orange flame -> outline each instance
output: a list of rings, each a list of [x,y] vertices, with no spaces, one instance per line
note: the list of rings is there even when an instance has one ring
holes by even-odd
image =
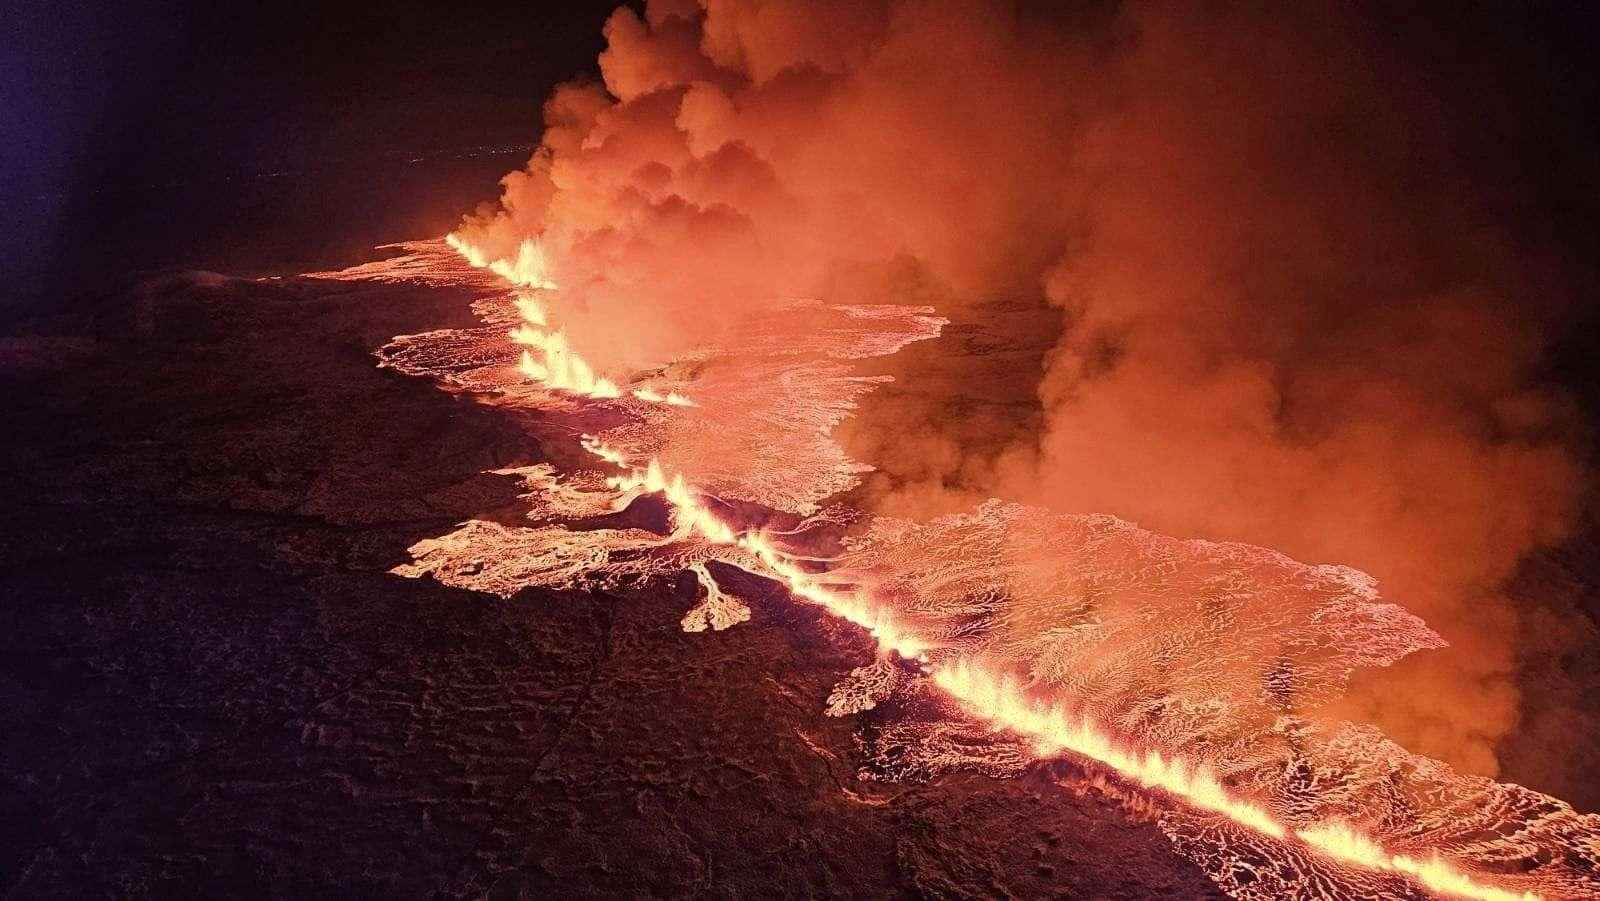
[[[1170,760],[1155,751],[1137,752],[1120,747],[1112,738],[1087,718],[1070,718],[1060,706],[1049,707],[1030,699],[1005,675],[998,676],[965,659],[934,669],[933,681],[963,704],[968,710],[998,726],[1034,739],[1043,755],[1068,750],[1107,765],[1143,785],[1182,798],[1194,806],[1222,814],[1241,825],[1276,838],[1283,838],[1287,831],[1262,807],[1230,797],[1224,786],[1203,767],[1192,767],[1180,760]]]
[[[623,393],[615,382],[596,373],[593,367],[570,348],[564,333],[559,330],[549,331],[546,312],[532,293],[518,293],[513,302],[524,322],[508,333],[515,343],[539,351],[538,358],[529,350],[523,350],[516,367],[524,376],[549,388],[598,399],[619,399]],[[531,239],[522,241],[514,258],[493,258],[455,233],[445,237],[445,242],[475,268],[488,269],[516,286],[534,291],[555,291],[557,286],[549,277],[547,262],[539,245]],[[691,400],[675,391],[664,395],[646,387],[632,391],[633,397],[647,402],[678,406],[694,406]]]
[[[1426,862],[1404,855],[1390,854],[1369,838],[1357,832],[1345,822],[1331,822],[1297,831],[1297,835],[1308,844],[1341,861],[1374,870],[1397,872],[1407,874],[1426,887],[1438,892],[1489,901],[1530,901],[1539,897],[1530,892],[1517,893],[1477,883],[1451,867],[1436,855]]]
[[[693,402],[685,396],[675,392],[670,392],[664,395],[647,386],[632,390],[633,397],[652,403],[658,403],[676,406],[696,406]]]
[[[543,290],[554,290],[556,286],[548,277],[548,267],[541,248],[533,239],[525,239],[519,246],[516,256],[509,259],[488,257],[485,252],[454,233],[445,236],[446,243],[460,254],[475,268],[486,268],[517,286]]]
[[[517,368],[529,378],[542,383],[548,387],[596,398],[607,399],[621,397],[621,391],[615,383],[606,378],[597,376],[591,366],[569,349],[563,332],[541,332],[524,324],[511,332],[510,337],[519,344],[534,347],[542,352],[543,361],[536,361],[532,353],[524,349]]]

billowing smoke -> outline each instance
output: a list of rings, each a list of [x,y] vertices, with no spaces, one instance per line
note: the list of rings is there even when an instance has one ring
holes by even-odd
[[[1418,655],[1356,692],[1352,719],[1378,722],[1410,748],[1493,773],[1493,741],[1517,720],[1512,647],[1516,613],[1499,592],[1525,551],[1563,537],[1583,477],[1571,448],[1573,411],[1533,378],[1551,318],[1559,306],[1496,217],[1512,199],[1483,142],[1494,132],[1468,117],[1497,111],[1445,108],[1463,89],[1427,73],[1392,69],[1351,24],[1144,18],[1137,52],[1119,62],[1120,108],[1096,121],[1078,148],[1086,171],[1088,234],[1046,277],[1045,291],[1071,321],[1040,389],[1047,416],[1044,432],[1006,485],[1010,492],[1030,486],[1066,509],[1111,510],[1161,530],[1262,543],[1303,559],[1349,562],[1378,576],[1385,594],[1425,618],[1453,644],[1448,652]]]
[[[606,25],[609,48],[599,60],[605,83],[565,86],[547,103],[545,143],[526,171],[508,176],[501,210],[480,217],[467,236],[492,251],[508,252],[528,233],[539,235],[563,292],[563,314],[574,344],[609,365],[644,364],[695,343],[720,324],[790,298],[853,285],[856,294],[911,280],[924,292],[976,297],[998,291],[1037,290],[1041,271],[1058,257],[1076,212],[1054,196],[1081,121],[1072,92],[1052,89],[1069,74],[1065,59],[1089,60],[1060,38],[1040,40],[1014,16],[996,18],[976,4],[939,10],[843,2],[819,4],[649,4],[645,22],[620,9]]]
[[[919,301],[978,318],[997,300],[1059,310],[1043,365],[987,386],[952,362],[938,382],[917,384],[889,431],[849,436],[885,474],[871,485],[878,506],[904,515],[951,511],[992,494],[1068,512],[1111,512],[1168,534],[1249,541],[1310,561],[1347,563],[1377,575],[1386,596],[1422,616],[1453,644],[1358,683],[1343,714],[1379,725],[1407,747],[1482,773],[1495,772],[1494,741],[1516,722],[1515,611],[1501,590],[1523,555],[1567,535],[1586,482],[1576,406],[1538,378],[1547,343],[1571,304],[1561,263],[1545,250],[1528,192],[1549,174],[1517,165],[1524,117],[1503,76],[1484,75],[1470,47],[1433,33],[1410,45],[1392,35],[1418,32],[1364,12],[1316,13],[1289,7],[1089,4],[1066,11],[980,2],[650,2],[643,20],[624,8],[607,22],[602,84],[570,84],[548,100],[544,144],[525,170],[507,177],[502,202],[466,223],[471,240],[501,254],[534,235],[547,253],[571,344],[605,370],[663,363],[732,323],[800,295],[852,302]]]

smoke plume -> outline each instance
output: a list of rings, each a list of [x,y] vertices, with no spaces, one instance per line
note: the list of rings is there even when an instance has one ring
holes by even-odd
[[[1066,10],[976,2],[676,1],[618,10],[607,23],[601,82],[565,85],[546,103],[544,142],[525,170],[508,175],[501,203],[468,219],[463,232],[476,244],[508,256],[528,236],[544,247],[570,343],[604,370],[655,366],[798,295],[848,302],[922,302],[977,319],[997,300],[1057,310],[1042,364],[984,384],[955,356],[896,409],[895,429],[849,436],[885,474],[871,484],[878,507],[905,515],[945,512],[993,495],[1068,512],[1109,512],[1169,534],[1253,542],[1308,561],[1345,563],[1376,575],[1385,596],[1423,617],[1452,644],[1359,681],[1341,713],[1381,727],[1408,748],[1484,774],[1495,772],[1494,741],[1516,723],[1515,609],[1501,590],[1522,557],[1567,535],[1583,496],[1582,424],[1574,403],[1540,377],[1546,346],[1573,304],[1565,265],[1536,222],[1553,162],[1526,163],[1525,123],[1540,112],[1515,105],[1516,58],[1485,75],[1469,36],[1356,10],[1317,12],[1287,7],[1087,4]]]

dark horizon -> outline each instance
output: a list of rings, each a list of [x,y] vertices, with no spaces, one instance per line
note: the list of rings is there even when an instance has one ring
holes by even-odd
[[[367,245],[441,231],[496,193],[495,180],[538,141],[541,101],[560,81],[596,77],[601,25],[617,0],[522,5],[500,2],[451,15],[423,3],[343,3],[311,11],[261,1],[219,8],[148,0],[117,6],[25,0],[16,11],[0,91],[16,123],[0,141],[0,167],[8,173],[3,233],[10,248],[0,277],[14,306],[18,294],[89,282],[126,269],[237,264],[250,271],[304,260],[349,260]],[[1591,11],[1578,4],[1412,3],[1364,3],[1372,28],[1387,29],[1442,71],[1501,71],[1501,94],[1481,97],[1506,146],[1523,153],[1528,196],[1522,226],[1538,238],[1595,233],[1600,190],[1589,161],[1600,149],[1600,46]],[[408,172],[417,159],[459,161],[433,171]],[[245,250],[260,233],[270,249]]]
[[[441,234],[477,203],[493,199],[499,175],[521,164],[538,140],[541,101],[558,82],[594,74],[603,20],[617,3],[487,4],[455,12],[420,3],[348,3],[313,9],[256,1],[219,7],[147,0],[116,6],[26,1],[15,11],[0,91],[16,123],[0,141],[0,166],[8,173],[3,233],[10,248],[1,274],[7,315],[15,311],[17,295],[92,284],[131,269],[239,267],[240,274],[323,267],[355,259],[376,243]]]

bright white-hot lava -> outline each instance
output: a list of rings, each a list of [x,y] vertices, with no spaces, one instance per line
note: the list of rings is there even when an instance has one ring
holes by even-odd
[[[668,477],[654,459],[642,467],[631,467],[603,445],[590,441],[585,446],[598,457],[629,470],[610,482],[618,491],[662,494],[673,510],[676,538],[695,531],[710,542],[751,550],[761,565],[752,571],[783,583],[790,592],[868,630],[883,650],[920,663],[923,671],[970,714],[1032,740],[1041,757],[1070,752],[1103,764],[1146,788],[1159,790],[1201,809],[1221,814],[1239,825],[1275,839],[1285,839],[1291,831],[1262,806],[1237,798],[1207,769],[1151,750],[1128,749],[1086,716],[1070,717],[1060,705],[1048,705],[1027,697],[1014,681],[961,657],[930,660],[930,645],[897,627],[891,611],[854,592],[842,593],[824,586],[760,532],[741,533],[716,517],[678,473]],[[1491,901],[1537,898],[1533,892],[1512,892],[1476,881],[1436,856],[1422,862],[1404,854],[1390,854],[1370,838],[1339,822],[1294,831],[1298,839],[1346,864],[1407,874],[1432,890]],[[694,567],[711,600],[721,593],[702,564]]]
[[[510,258],[492,258],[480,249],[467,243],[452,232],[445,237],[445,242],[456,251],[474,267],[487,269],[514,285],[527,288],[552,290],[556,287],[549,277],[546,259],[538,243],[531,239],[525,239],[519,245],[517,254]]]
[[[896,627],[889,610],[874,607],[858,594],[831,591],[777,546],[769,536],[759,531],[739,531],[716,516],[679,473],[668,476],[655,458],[641,467],[630,466],[620,454],[587,435],[582,445],[597,457],[624,469],[626,474],[608,479],[608,484],[623,494],[623,503],[640,493],[661,494],[672,509],[674,539],[695,535],[715,545],[731,546],[746,553],[756,565],[750,571],[783,583],[792,594],[826,608],[829,612],[866,629],[885,651],[893,651],[906,658],[926,660],[923,644]],[[702,568],[696,570],[708,592],[719,592],[708,572]]]
[[[493,258],[453,233],[446,236],[445,242],[475,268],[486,269],[525,291],[516,295],[514,305],[522,321],[508,333],[512,341],[524,347],[518,359],[517,368],[525,377],[549,388],[598,399],[614,399],[622,396],[622,389],[612,380],[597,374],[592,366],[571,348],[563,331],[549,331],[545,310],[532,292],[557,290],[550,278],[545,257],[538,243],[530,239],[520,242],[515,258]],[[632,396],[645,402],[680,406],[692,405],[692,401],[674,390],[663,394],[647,386],[631,390]]]
[[[922,686],[1037,758],[1074,754],[1174,804],[1161,821],[1176,845],[1238,898],[1319,892],[1350,884],[1349,896],[1432,892],[1487,900],[1593,894],[1600,822],[1532,791],[1466,777],[1405,753],[1364,727],[1319,722],[1306,711],[1339,690],[1353,668],[1382,665],[1440,641],[1419,619],[1377,599],[1370,578],[1342,567],[1309,567],[1257,547],[1172,540],[1109,517],[1060,516],[1002,503],[924,524],[881,519],[825,561],[793,551],[785,536],[850,518],[818,504],[861,472],[826,436],[871,384],[834,361],[885,352],[937,333],[940,321],[915,308],[808,311],[783,327],[829,322],[815,333],[747,333],[735,350],[709,348],[693,380],[694,405],[675,386],[622,388],[581,363],[534,292],[554,290],[536,244],[524,243],[513,260],[492,260],[453,237],[450,244],[475,268],[497,274],[520,290],[476,302],[489,328],[401,337],[379,354],[386,366],[435,377],[453,388],[516,397],[519,374],[550,388],[624,405],[625,419],[586,420],[584,409],[545,412],[574,419],[586,452],[609,472],[559,473],[544,464],[518,469],[533,509],[525,528],[478,521],[412,547],[414,562],[395,571],[508,596],[528,586],[630,585],[687,571],[702,585],[702,599],[682,620],[686,631],[729,628],[752,615],[747,602],[719,583],[716,567],[732,567],[778,582],[794,595],[870,632],[881,652],[829,712],[865,711],[890,694]],[[564,522],[621,512],[643,494],[666,501],[666,533],[634,528],[567,528]],[[340,277],[444,279],[450,264],[424,244],[386,269],[369,264]],[[805,517],[790,529],[743,525],[730,500]]]

